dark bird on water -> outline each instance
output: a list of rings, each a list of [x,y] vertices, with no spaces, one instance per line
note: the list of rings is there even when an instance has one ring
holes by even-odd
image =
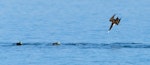
[[[21,46],[22,44],[22,42],[20,41],[16,43],[17,46]]]
[[[121,18],[118,18],[118,16],[115,20],[114,16],[115,18],[115,13],[110,19],[109,21],[112,22],[110,27],[109,30],[110,31],[115,23],[117,26],[120,22]]]

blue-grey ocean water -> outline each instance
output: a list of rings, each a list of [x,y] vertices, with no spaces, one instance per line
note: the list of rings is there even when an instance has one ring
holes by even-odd
[[[150,40],[149,42],[150,36],[150,20],[149,16],[150,12],[150,0],[127,0],[129,1],[123,0],[119,1],[109,0],[0,0],[0,65],[149,65],[150,63]],[[121,19],[120,25],[115,25],[110,32],[108,32],[109,26],[112,24],[109,21],[110,17],[115,14]],[[53,42],[60,42],[62,45],[54,46],[52,45]],[[22,41],[23,45],[17,46],[14,44],[19,41]]]

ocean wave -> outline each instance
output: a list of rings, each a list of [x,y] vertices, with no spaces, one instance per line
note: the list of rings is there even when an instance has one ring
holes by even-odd
[[[58,46],[73,46],[85,49],[92,48],[107,48],[105,49],[114,48],[150,48],[150,44],[138,43],[120,43],[116,42],[118,43],[62,43]],[[23,44],[19,46],[23,46],[32,45],[37,46],[56,46],[52,44],[54,43],[41,43],[37,42],[35,43],[21,43]],[[0,46],[17,46],[16,43],[0,43]]]

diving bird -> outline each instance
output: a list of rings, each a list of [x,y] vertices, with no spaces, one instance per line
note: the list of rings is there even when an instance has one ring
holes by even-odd
[[[117,26],[120,22],[121,18],[118,18],[118,16],[115,20],[114,16],[115,18],[115,13],[110,19],[109,21],[112,22],[110,27],[109,30],[110,31],[115,23]]]

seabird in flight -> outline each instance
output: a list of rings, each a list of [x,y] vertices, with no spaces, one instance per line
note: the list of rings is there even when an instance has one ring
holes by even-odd
[[[122,18],[118,18],[118,16],[115,20],[114,16],[115,18],[115,13],[110,19],[109,21],[112,22],[110,27],[109,30],[109,32],[112,28],[114,24],[118,25],[121,19]]]

